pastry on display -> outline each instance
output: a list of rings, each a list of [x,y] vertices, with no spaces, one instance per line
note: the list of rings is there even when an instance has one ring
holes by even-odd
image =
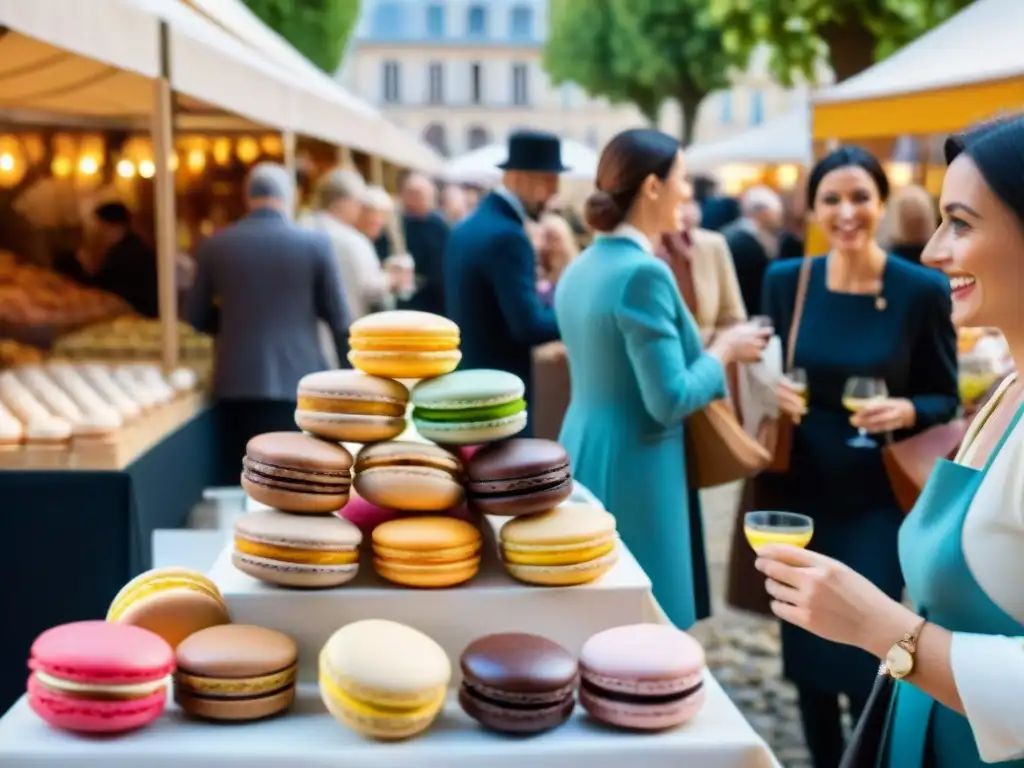
[[[110,439],[124,423],[115,409],[101,401],[94,401],[91,395],[95,395],[83,381],[69,381],[70,387],[66,387],[58,383],[52,372],[38,367],[26,367],[17,370],[20,379],[47,408],[58,417],[70,423],[73,437],[89,439]]]
[[[424,437],[439,443],[453,445],[477,445],[512,437],[525,429],[527,418],[524,383],[518,376],[504,371],[482,369],[460,371],[419,383],[413,389],[411,397],[414,408],[412,418],[418,432]]]
[[[501,732],[521,734],[540,733],[557,727],[568,720],[575,706],[575,690],[578,673],[577,660],[568,650],[546,638],[528,633],[501,633],[484,636],[472,642],[461,655],[460,662],[463,678],[459,694],[460,707],[471,717],[487,728]]]
[[[258,435],[248,441],[240,484],[251,499],[267,506],[288,512],[303,514],[327,514],[335,512],[348,502],[351,483],[352,456],[345,448],[298,432],[275,432]]]
[[[479,570],[481,559],[482,537],[478,528],[469,522],[451,517],[412,516],[385,522],[377,526],[371,534],[375,571],[383,578],[393,583],[414,588],[440,588],[456,586],[472,579]]]
[[[253,721],[277,715],[289,708],[294,700],[297,676],[298,647],[294,640],[281,632],[257,626],[237,624],[226,624],[201,630],[184,640],[176,649],[177,670],[174,679],[175,702],[188,715],[214,721]]]
[[[190,635],[205,628],[229,623],[230,619],[226,603],[217,586],[203,574],[189,569],[171,567],[154,569],[139,575],[123,587],[115,597],[107,614],[107,622],[139,626],[160,636],[173,648]]]
[[[348,359],[354,368],[372,375],[398,379],[418,379],[439,376],[455,370],[461,360],[459,328],[455,323],[439,315],[411,310],[392,310],[367,315],[353,322],[350,327]]]
[[[338,442],[373,443],[398,437],[406,428],[406,416],[409,394],[404,385],[392,379],[369,375],[353,370],[319,371],[303,377],[298,384],[298,402],[295,418],[298,427],[315,436]]]
[[[25,436],[25,431],[21,422],[0,402],[0,449],[6,449],[19,446]]]
[[[451,453],[436,445],[406,441],[392,441],[365,446],[356,458],[354,486],[358,494],[375,505],[388,509],[411,512],[442,512],[462,503],[464,492],[460,481],[463,468],[460,460]]]
[[[32,645],[29,666],[32,671],[28,681],[28,704],[38,716],[56,728],[85,733],[110,734],[130,731],[147,725],[159,717],[165,708],[169,678],[175,668],[173,650],[162,638],[142,628],[97,621],[84,621],[54,627],[42,633]]]
[[[533,514],[547,511],[569,498],[574,487],[568,454],[563,446],[553,441],[535,438],[515,438],[485,446],[475,453],[466,468],[466,489],[470,505],[479,512],[499,516],[515,516]]]
[[[0,328],[50,326],[62,328],[78,327],[130,313],[131,309],[125,301],[116,295],[84,286],[51,270],[28,264],[19,264],[11,254],[4,253],[0,259]]]
[[[106,402],[116,409],[126,423],[133,420],[141,414],[143,409],[140,403],[133,399],[125,389],[117,383],[110,370],[100,364],[85,364],[74,367],[75,369],[87,383],[91,384],[95,391]]]
[[[163,405],[173,400],[176,395],[176,390],[170,385],[162,374],[158,366],[151,364],[130,364],[119,368],[125,370],[149,392],[157,405]]]
[[[55,343],[53,351],[55,356],[78,361],[91,360],[128,361],[133,360],[157,361],[161,359],[163,344],[161,324],[159,320],[129,315],[109,321],[93,324],[63,336]],[[200,333],[186,322],[179,322],[177,331],[179,347],[179,358],[185,365],[206,367],[211,363],[213,351],[213,337]]]
[[[167,382],[176,393],[186,393],[195,390],[199,384],[198,377],[196,373],[193,369],[185,367],[178,367],[167,376]]]
[[[25,365],[40,364],[44,358],[44,353],[39,348],[7,339],[0,339],[0,370]]]
[[[546,586],[571,586],[593,582],[609,571],[617,561],[618,538],[614,516],[602,508],[583,504],[568,504],[540,514],[514,518],[503,525],[499,534],[502,559],[506,569],[514,578],[525,583]]]
[[[69,422],[53,415],[37,398],[32,392],[12,371],[0,372],[0,401],[24,426],[26,443],[33,446],[52,447],[61,447],[67,445],[72,433],[72,428]]]
[[[235,522],[232,561],[237,569],[259,580],[286,587],[319,588],[339,586],[351,580],[358,571],[359,546],[363,535],[355,524],[334,515],[295,515],[273,510],[258,510],[238,517]]]
[[[319,689],[326,708],[338,721],[365,736],[385,740],[405,739],[426,731],[442,710],[451,678],[451,665],[445,651],[436,641],[419,631],[399,623],[385,620],[363,620],[346,625],[333,634],[322,649],[319,659]]]
[[[84,414],[102,414],[109,413],[116,417],[119,426],[123,422],[123,418],[117,408],[103,398],[96,389],[73,365],[66,363],[55,363],[48,366],[46,370],[51,379],[71,398]]]
[[[704,703],[706,695],[703,683],[704,651],[694,638],[670,625],[654,624],[639,624],[618,627],[599,632],[586,641],[580,653],[580,703],[592,717],[607,724],[635,730],[661,730],[681,725],[695,716]]]

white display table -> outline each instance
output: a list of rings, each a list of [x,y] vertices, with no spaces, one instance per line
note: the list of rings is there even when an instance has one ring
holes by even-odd
[[[395,588],[378,578],[366,558],[357,579],[341,588],[321,591],[286,590],[263,584],[232,568],[229,544],[209,573],[225,595],[233,621],[280,629],[296,639],[300,647],[300,691],[294,710],[275,719],[249,724],[210,724],[185,718],[171,703],[167,715],[147,729],[115,738],[95,739],[52,730],[32,713],[24,696],[0,721],[0,765],[4,768],[50,768],[57,765],[97,768],[279,768],[518,768],[621,768],[627,762],[645,768],[778,768],[776,760],[709,673],[706,677],[707,703],[697,717],[684,727],[656,734],[628,733],[599,725],[578,708],[570,722],[555,731],[529,738],[511,738],[489,733],[461,712],[453,695],[434,727],[419,737],[402,743],[377,743],[342,727],[323,709],[315,683],[317,654],[328,636],[345,623],[366,618],[394,619],[428,633],[446,649],[457,671],[460,652],[474,638],[491,632],[520,631],[545,635],[576,653],[590,634],[617,625],[660,620],[648,578],[624,546],[616,567],[596,584],[570,588],[541,588],[518,584],[505,574],[497,558],[493,534],[502,521],[495,519],[485,528],[487,543],[482,571],[470,584],[453,589],[425,591]],[[591,494],[578,486],[573,499],[595,503]]]

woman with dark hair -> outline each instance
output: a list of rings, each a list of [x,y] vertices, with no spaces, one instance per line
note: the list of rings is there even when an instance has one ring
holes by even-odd
[[[571,397],[559,438],[570,454],[576,477],[593,492],[617,518],[620,535],[649,576],[662,609],[676,626],[688,628],[696,617],[685,466],[683,418],[726,394],[724,364],[759,359],[770,331],[745,323],[721,331],[705,353],[694,319],[685,306],[669,267],[655,256],[652,245],[665,233],[680,230],[680,203],[690,195],[678,140],[657,131],[637,128],[619,134],[604,148],[597,171],[596,190],[586,201],[586,221],[601,234],[564,272],[556,288],[555,308],[571,371]]]
[[[945,275],[888,255],[875,241],[890,186],[878,159],[861,149],[843,146],[817,163],[808,179],[808,200],[814,217],[830,242],[830,252],[805,264],[804,259],[776,262],[766,274],[762,307],[786,343],[794,317],[800,272],[808,268],[806,297],[795,343],[794,366],[806,372],[808,401],[784,378],[779,387],[780,408],[796,422],[788,474],[762,477],[786,504],[785,508],[814,518],[813,550],[841,562],[889,598],[899,601],[904,587],[897,551],[897,533],[903,518],[884,467],[881,447],[891,438],[899,440],[954,418],[958,407],[956,335],[951,320],[950,285]],[[784,674],[797,685],[804,730],[815,768],[836,768],[844,749],[838,695],[845,694],[855,719],[864,708],[877,668],[877,660],[864,651],[824,640],[786,623],[782,630]],[[876,382],[867,407],[852,415],[844,407],[845,389],[853,378]]]
[[[832,641],[860,648],[875,661],[884,660],[889,674],[898,680],[881,762],[883,768],[978,768],[985,764],[1024,767],[1024,483],[1024,386],[1012,376],[976,417],[955,462],[940,461],[899,535],[900,561],[915,608],[907,608],[847,566],[821,554],[776,545],[759,550],[758,568],[766,575],[775,613],[786,621]],[[961,326],[996,327],[1004,334],[1017,362],[1024,360],[1024,316],[1019,299],[1024,293],[1024,117],[984,126],[946,143],[948,169],[941,196],[942,223],[924,251],[922,263],[937,270],[952,285],[954,322]]]

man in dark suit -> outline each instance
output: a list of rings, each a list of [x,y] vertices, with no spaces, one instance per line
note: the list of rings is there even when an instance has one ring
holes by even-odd
[[[217,401],[222,443],[222,483],[237,484],[240,462],[247,440],[258,433],[293,429],[298,381],[302,376],[328,367],[320,341],[318,321],[325,320],[342,361],[346,360],[349,314],[338,266],[327,234],[298,227],[291,219],[295,191],[294,182],[282,166],[266,163],[255,166],[246,184],[249,215],[202,242],[196,252],[196,275],[187,310],[188,321],[200,331],[216,332],[216,350],[213,393]]]
[[[749,318],[762,314],[761,301],[762,287],[766,270],[779,253],[779,235],[783,221],[783,205],[780,197],[771,188],[760,186],[745,191],[741,203],[742,217],[723,231],[733,259],[742,296]]]
[[[484,198],[474,212],[451,231],[444,263],[446,315],[461,327],[462,368],[489,368],[513,372],[525,382],[529,404],[533,347],[560,338],[553,310],[541,303],[536,284],[536,255],[524,228],[527,219],[535,219],[543,212],[545,204],[557,193],[562,165],[559,138],[546,132],[520,131],[510,136],[508,159],[501,167],[504,171],[503,185]],[[525,434],[530,434],[532,426],[528,424]]]
[[[436,208],[437,191],[433,183],[422,174],[412,173],[404,181],[402,187],[402,221],[407,250],[414,260],[417,286],[416,291],[409,299],[399,302],[399,308],[423,311],[441,315],[445,313],[444,294],[445,290],[444,267],[445,253],[449,235],[449,224]]]

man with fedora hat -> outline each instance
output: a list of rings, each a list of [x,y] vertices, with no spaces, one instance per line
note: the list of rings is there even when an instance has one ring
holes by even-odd
[[[562,164],[560,138],[548,132],[527,130],[514,132],[509,138],[508,159],[498,167],[504,169],[503,184],[482,200],[474,212],[451,231],[444,260],[446,315],[461,327],[462,368],[492,368],[517,374],[526,384],[529,405],[533,347],[560,338],[553,310],[542,303],[536,288],[536,254],[524,227],[527,219],[538,219],[548,201],[558,192],[559,174],[569,169]],[[529,422],[525,434],[532,433]]]

